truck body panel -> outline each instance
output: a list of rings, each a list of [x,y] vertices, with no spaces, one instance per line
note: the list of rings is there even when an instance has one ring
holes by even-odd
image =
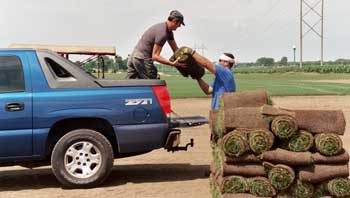
[[[152,90],[152,86],[164,86],[166,82],[158,80],[141,80],[137,81],[123,80],[97,80],[84,73],[72,63],[51,52],[43,50],[38,51],[25,49],[11,50],[0,50],[0,58],[9,57],[20,62],[23,77],[24,89],[13,91],[0,91],[0,161],[5,161],[13,159],[44,158],[48,151],[50,132],[56,124],[69,119],[98,119],[106,121],[113,129],[118,144],[116,152],[124,153],[143,152],[164,147],[169,128],[168,119],[160,107],[159,102]],[[6,111],[6,105],[10,103],[23,104],[23,109],[16,111]],[[52,67],[60,67],[64,71],[70,73],[71,77],[54,76],[57,68]],[[14,65],[11,63],[5,67],[0,61],[0,70],[4,71]]]

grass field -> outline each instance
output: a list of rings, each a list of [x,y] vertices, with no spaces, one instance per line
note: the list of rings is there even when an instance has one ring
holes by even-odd
[[[286,96],[289,95],[343,95],[350,94],[350,84],[344,83],[314,82],[309,81],[326,80],[349,80],[350,83],[350,74],[333,74],[335,73],[327,74],[305,73],[280,73],[278,74],[235,74],[235,79],[238,92],[239,91],[261,89],[265,89],[272,95]],[[201,97],[205,97],[198,85],[197,82],[191,79],[187,79],[181,76],[172,74],[173,75],[162,75],[160,79],[166,80],[170,93],[172,98]],[[106,74],[106,78],[114,78],[122,79],[126,74]],[[204,78],[206,82],[210,83],[214,76],[208,73]]]

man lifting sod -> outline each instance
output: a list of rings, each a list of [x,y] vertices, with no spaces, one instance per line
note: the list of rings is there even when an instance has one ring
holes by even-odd
[[[197,79],[198,84],[204,93],[208,95],[212,93],[212,101],[211,105],[212,109],[218,109],[219,101],[220,96],[224,93],[229,92],[236,92],[236,87],[235,83],[234,76],[231,70],[235,63],[235,57],[230,53],[223,53],[219,58],[219,63],[214,65],[211,61],[195,52],[192,56],[200,65],[215,75],[215,78],[209,86],[202,78]]]
[[[177,44],[174,38],[173,32],[182,25],[184,25],[184,18],[182,14],[176,10],[170,11],[170,13],[168,18],[166,22],[159,23],[154,25],[147,30],[146,31],[138,42],[131,55],[129,56],[127,66],[127,79],[158,79],[157,68],[155,67],[153,62],[156,61],[160,63],[176,67],[186,67],[186,65],[177,61],[179,60],[170,61],[162,57],[160,54],[165,43],[167,41],[174,53],[178,48]]]

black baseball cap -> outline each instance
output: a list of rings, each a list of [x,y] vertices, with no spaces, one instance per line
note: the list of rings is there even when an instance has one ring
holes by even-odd
[[[172,18],[177,20],[180,21],[182,25],[185,25],[184,20],[184,16],[177,10],[172,10],[170,13],[169,18]]]

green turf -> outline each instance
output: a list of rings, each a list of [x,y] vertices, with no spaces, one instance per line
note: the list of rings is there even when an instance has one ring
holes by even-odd
[[[337,74],[333,73],[329,74],[301,73],[289,73],[259,74],[254,73],[250,74],[235,74],[235,78],[237,91],[253,90],[258,89],[266,89],[270,95],[277,95],[281,96],[292,95],[341,95],[350,94],[350,84],[339,83],[303,82],[306,80],[334,80],[339,79],[350,80],[350,74]],[[185,78],[173,72],[170,76],[161,75],[161,79],[166,80],[170,94],[172,98],[200,97],[204,97],[206,96],[199,87],[196,81],[189,78]],[[116,78],[120,79],[125,77],[125,74],[106,74],[106,78]],[[204,79],[208,84],[213,80],[213,74],[206,74]]]

